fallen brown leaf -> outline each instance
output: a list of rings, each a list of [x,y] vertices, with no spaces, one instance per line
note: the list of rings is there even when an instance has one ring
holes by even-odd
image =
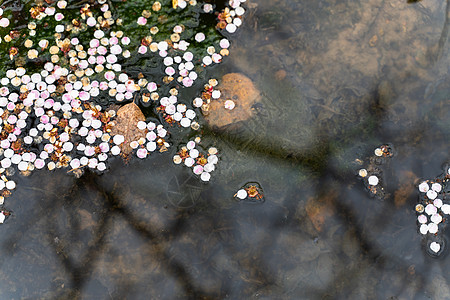
[[[122,154],[127,155],[131,153],[133,149],[129,146],[131,141],[136,141],[140,138],[145,136],[148,131],[146,130],[141,130],[137,128],[137,123],[140,121],[145,121],[145,117],[139,107],[134,103],[130,103],[121,107],[117,112],[117,116],[114,122],[114,126],[111,130],[111,136],[119,134],[124,136],[124,142],[120,146]]]

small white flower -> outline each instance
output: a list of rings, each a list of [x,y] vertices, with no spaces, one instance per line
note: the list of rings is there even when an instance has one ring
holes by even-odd
[[[175,155],[173,158],[173,162],[176,164],[180,164],[182,161],[181,157],[179,155]]]
[[[208,164],[205,164],[204,169],[205,172],[211,172],[215,170],[215,168],[214,164],[210,163],[206,163]]]
[[[199,156],[199,152],[198,150],[194,148],[195,149],[191,149],[189,152],[189,156],[193,158],[197,158]]]
[[[186,128],[190,126],[191,124],[191,120],[187,118],[183,118],[180,120],[180,124],[184,127]]]
[[[137,124],[138,129],[143,130],[147,128],[147,124],[145,122],[141,121],[140,120]]]

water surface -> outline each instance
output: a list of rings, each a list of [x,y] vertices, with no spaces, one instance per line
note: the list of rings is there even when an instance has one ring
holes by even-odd
[[[449,160],[448,151],[450,124],[448,35],[445,22],[446,2],[428,0],[408,5],[405,1],[324,1],[263,0],[247,2],[248,12],[243,26],[232,40],[231,56],[208,74],[217,78],[229,72],[240,72],[251,78],[263,94],[255,118],[228,130],[205,129],[203,141],[220,149],[221,161],[210,183],[205,184],[193,177],[188,169],[173,165],[167,153],[143,161],[113,162],[109,172],[101,176],[89,172],[78,179],[61,171],[52,173],[39,171],[28,177],[17,176],[18,190],[6,201],[13,214],[1,228],[0,299],[236,299],[447,299],[450,293],[446,255],[437,259],[428,256],[416,226],[414,207],[418,194],[414,185],[421,179],[430,179],[440,174],[442,165]],[[395,145],[396,156],[382,166],[387,195],[384,200],[370,197],[356,173],[375,148],[384,142]],[[249,180],[259,182],[264,190],[264,203],[237,202],[232,195]]]

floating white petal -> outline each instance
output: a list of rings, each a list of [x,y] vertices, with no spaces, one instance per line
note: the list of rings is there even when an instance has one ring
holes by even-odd
[[[366,169],[360,169],[358,173],[358,175],[364,178],[365,177],[369,174],[368,173]]]
[[[246,189],[241,189],[236,193],[236,197],[242,200],[248,197],[246,196],[248,195],[246,191],[244,190]]]
[[[421,182],[423,183],[419,184],[419,191],[424,193],[428,191],[429,190],[429,186],[427,182]]]
[[[438,214],[433,214],[431,217],[431,221],[436,224],[440,224],[438,223],[442,222],[442,216],[441,216]]]
[[[437,183],[433,183],[431,187],[431,189],[438,193],[442,190],[442,188],[441,184]]]
[[[439,243],[435,242],[432,242],[430,245],[430,249],[434,252],[436,253],[440,251],[441,247]]]
[[[369,185],[376,186],[379,182],[379,180],[377,176],[373,175],[371,176],[369,176],[368,181]]]
[[[428,190],[426,194],[428,198],[432,200],[436,198],[437,197],[437,193],[433,190]]]
[[[443,204],[442,200],[437,198],[437,200],[436,198],[433,202],[434,206],[438,207],[436,208],[441,208]]]
[[[418,216],[418,222],[422,224],[428,223],[426,222],[428,221],[426,216],[422,214]]]
[[[15,189],[16,185],[16,184],[15,182],[10,180],[11,181],[7,181],[6,184],[6,188],[10,190],[11,190]]]
[[[200,177],[201,179],[201,180],[206,182],[210,180],[210,173],[206,172],[203,172]]]
[[[420,227],[420,233],[424,235],[428,233],[428,225],[426,224],[422,224]]]
[[[428,231],[433,234],[437,233],[438,231],[438,225],[434,223],[429,223],[428,226]]]
[[[448,204],[443,204],[441,207],[441,211],[445,214],[450,214],[450,205]]]
[[[428,215],[432,215],[437,213],[437,209],[433,204],[429,204],[425,207],[425,211]]]

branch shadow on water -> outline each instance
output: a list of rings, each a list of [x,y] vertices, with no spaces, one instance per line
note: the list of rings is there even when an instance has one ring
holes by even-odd
[[[124,220],[131,226],[132,230],[144,240],[154,259],[160,262],[169,275],[175,278],[184,291],[183,295],[189,295],[189,299],[205,299],[208,295],[195,287],[193,280],[186,270],[186,266],[169,256],[167,240],[172,238],[172,234],[161,234],[154,231],[151,224],[146,224],[112,191],[106,191],[94,173],[87,173],[75,182],[72,191],[66,196],[67,200],[64,205],[56,204],[56,210],[65,208],[68,212],[67,217],[67,224],[60,225],[55,217],[47,220],[48,233],[50,237],[62,237],[60,238],[51,238],[51,245],[70,280],[69,289],[56,296],[57,299],[75,299],[84,298],[83,294],[86,284],[90,281],[101,257],[111,246],[107,236],[112,234],[112,223],[118,219]],[[76,239],[85,232],[80,227],[79,220],[77,220],[77,210],[82,206],[83,198],[93,192],[100,198],[101,206],[96,209],[97,214],[95,223],[91,236],[82,250],[73,250],[78,248]],[[188,216],[180,215],[179,219],[167,231],[172,232],[180,231],[179,227],[183,227],[183,218]],[[119,286],[116,291],[126,290]],[[126,293],[133,294],[129,289]],[[123,283],[127,284],[125,279]]]

